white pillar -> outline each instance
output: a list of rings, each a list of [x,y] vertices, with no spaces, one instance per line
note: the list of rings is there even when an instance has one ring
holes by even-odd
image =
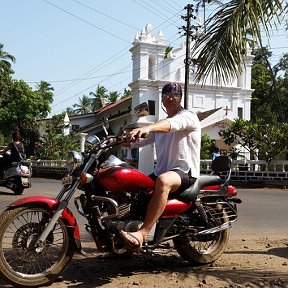
[[[88,133],[80,133],[80,152],[84,152],[85,143],[86,139],[86,135],[87,137]]]
[[[63,135],[66,136],[70,134],[70,120],[67,113],[66,112],[64,119],[63,123],[64,121]]]
[[[257,161],[260,159],[258,157],[259,153],[259,149],[255,149],[254,159]],[[260,171],[260,169],[258,168],[260,168],[258,164],[255,164],[254,170],[256,171]]]

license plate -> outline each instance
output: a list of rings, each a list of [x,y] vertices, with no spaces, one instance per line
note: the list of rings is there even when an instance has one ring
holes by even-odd
[[[68,185],[72,184],[73,179],[72,176],[66,176],[62,178],[62,185]]]

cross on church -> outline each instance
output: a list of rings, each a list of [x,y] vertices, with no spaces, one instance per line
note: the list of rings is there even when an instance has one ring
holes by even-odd
[[[225,116],[229,115],[228,114],[229,109],[230,110],[227,105],[223,110],[225,110],[226,114],[225,112]]]

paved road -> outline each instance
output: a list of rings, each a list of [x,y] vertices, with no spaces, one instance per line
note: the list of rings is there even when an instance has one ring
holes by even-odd
[[[231,238],[234,239],[267,237],[269,238],[288,237],[288,227],[287,223],[288,219],[288,190],[272,189],[263,188],[259,189],[244,189],[238,188],[238,196],[243,200],[242,204],[238,206],[239,210],[239,218],[231,230]],[[23,195],[15,196],[12,191],[2,187],[0,187],[0,195],[1,199],[0,204],[0,212],[4,210],[6,205],[22,197],[32,195],[39,194],[54,197],[62,187],[60,180],[37,178],[32,178],[32,188],[24,190]],[[87,235],[84,229],[85,218],[84,218],[75,210],[73,202],[70,202],[69,207],[72,211],[77,219],[83,238],[87,239]]]
[[[84,259],[77,254],[59,282],[50,285],[51,288],[82,287],[86,288],[105,287],[109,288],[120,287],[133,287],[137,285],[144,287],[190,287],[241,287],[265,287],[288,287],[287,268],[287,243],[277,239],[288,239],[287,218],[288,190],[284,191],[277,189],[238,189],[238,193],[244,202],[239,207],[239,219],[231,230],[231,239],[225,253],[217,261],[213,266],[194,269],[182,261],[180,257],[175,257],[175,254],[140,257],[135,256],[128,261],[98,254]],[[0,188],[0,213],[7,204],[21,197],[38,194],[50,196],[55,196],[61,187],[61,182],[56,180],[32,178],[33,187],[25,191],[23,196],[16,196],[7,189]],[[88,252],[95,252],[95,244],[88,241],[87,234],[83,231],[84,225],[80,224],[86,220],[78,214],[75,214],[80,227],[84,247],[93,249],[84,249]],[[6,285],[0,278],[0,287],[10,288],[12,285]],[[261,279],[260,285],[254,285],[256,279]],[[284,286],[278,286],[274,283],[280,283],[280,278]],[[70,207],[74,214],[75,209]],[[238,286],[237,282],[244,284]],[[273,243],[272,238],[276,239]],[[254,283],[250,285],[246,283]]]

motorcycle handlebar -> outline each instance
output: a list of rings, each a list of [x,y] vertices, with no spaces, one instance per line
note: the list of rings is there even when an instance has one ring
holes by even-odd
[[[135,140],[137,139],[128,141],[128,136],[126,135],[114,136],[116,135],[110,135],[108,136],[107,136],[103,139],[102,139],[101,143],[98,144],[98,147],[102,149],[108,148],[114,146],[119,145],[123,143],[129,143],[137,141]],[[148,134],[145,134],[141,135],[141,138],[147,138],[148,136]]]
[[[137,139],[132,140],[134,139],[128,141],[127,137],[128,139],[127,135],[123,135],[125,136],[119,136],[122,137],[123,142],[132,143],[130,142],[135,142],[136,140]],[[148,135],[150,134],[145,134],[147,133],[143,134],[142,134],[140,138],[143,139],[148,138]]]

